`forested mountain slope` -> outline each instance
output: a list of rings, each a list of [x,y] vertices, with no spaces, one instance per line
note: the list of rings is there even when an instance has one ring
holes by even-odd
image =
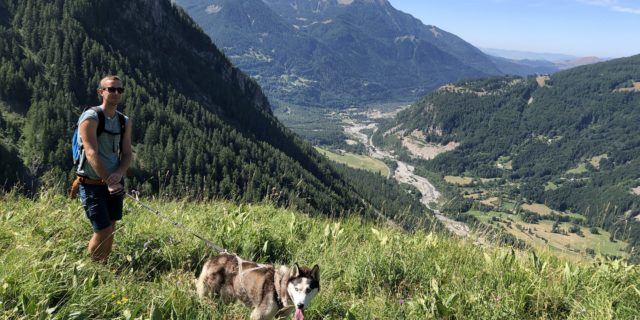
[[[96,89],[100,78],[108,74],[122,75],[126,89],[122,110],[133,119],[133,140],[136,162],[128,185],[149,194],[156,193],[173,198],[186,197],[197,199],[218,197],[239,201],[258,201],[266,198],[278,204],[294,206],[306,211],[332,213],[365,211],[362,197],[310,146],[281,125],[272,114],[269,103],[258,85],[229,62],[183,10],[169,1],[141,0],[91,1],[87,0],[27,1],[1,0],[0,5],[0,149],[1,162],[0,183],[6,188],[17,186],[33,191],[40,187],[65,189],[71,180],[70,140],[82,104],[99,105]]]
[[[549,77],[528,78],[500,77],[457,83],[440,88],[397,116],[395,120],[378,132],[383,133],[391,128],[407,135],[417,130],[425,135],[427,141],[445,143],[452,140],[461,143],[454,151],[442,154],[433,160],[423,162],[424,167],[450,175],[468,175],[486,178],[499,178],[504,180],[514,198],[533,202],[544,203],[557,210],[574,212],[585,216],[588,224],[606,228],[636,239],[640,239],[640,228],[630,228],[637,222],[640,206],[640,139],[640,55],[581,67],[557,73]]]
[[[466,78],[502,74],[487,55],[458,37],[434,26],[426,25],[410,15],[397,10],[387,1],[357,0],[353,1],[283,0],[177,0],[212,39],[231,59],[260,83],[269,97],[286,102],[310,106],[337,107],[360,106],[368,103],[386,101],[411,101],[444,83]]]

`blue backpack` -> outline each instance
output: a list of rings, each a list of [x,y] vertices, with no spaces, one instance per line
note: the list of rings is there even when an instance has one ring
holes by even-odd
[[[126,125],[126,121],[125,117],[121,112],[117,112],[120,128],[120,133],[116,133],[105,130],[105,118],[103,110],[100,106],[96,106],[92,107],[85,107],[82,112],[89,110],[89,109],[94,110],[97,114],[99,119],[97,131],[97,137],[104,132],[114,135],[120,134],[120,140],[119,144],[121,150],[122,147],[122,142],[125,130]],[[79,131],[78,124],[75,125],[74,133],[72,139],[72,146],[73,164],[80,170],[85,158],[83,146],[78,143],[78,139]]]

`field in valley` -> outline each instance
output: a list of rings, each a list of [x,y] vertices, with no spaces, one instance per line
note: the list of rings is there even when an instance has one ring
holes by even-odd
[[[468,213],[476,217],[479,221],[499,227],[510,234],[539,250],[551,250],[569,257],[590,258],[598,254],[610,256],[627,257],[628,253],[624,251],[628,243],[620,240],[610,241],[610,233],[597,227],[598,234],[591,234],[591,227],[579,226],[582,236],[568,231],[572,226],[571,222],[559,222],[559,229],[565,233],[555,233],[551,232],[554,222],[550,216],[563,217],[568,220],[584,220],[583,216],[579,214],[570,212],[560,212],[540,203],[517,203],[505,196],[499,196],[498,188],[494,185],[477,184],[471,177],[455,176],[445,176],[444,180],[448,183],[456,186],[464,193],[465,197],[491,208],[491,211],[485,212],[477,210],[472,210]],[[547,216],[549,220],[541,220],[537,223],[528,223],[523,221],[521,215],[517,214],[521,209],[538,214],[543,219]]]
[[[566,234],[551,232],[554,222],[547,220],[541,220],[537,223],[527,223],[523,221],[521,216],[507,213],[494,211],[484,212],[473,210],[469,213],[481,221],[490,224],[503,227],[506,231],[535,248],[539,250],[550,250],[569,257],[576,257],[588,259],[593,257],[587,252],[589,248],[596,254],[625,257],[628,255],[624,250],[627,246],[626,242],[618,240],[614,242],[610,241],[610,233],[598,228],[598,234],[592,234],[589,227],[580,227],[583,236],[568,231],[572,225],[571,223],[559,223],[560,230],[566,231]]]
[[[325,156],[329,159],[336,162],[344,164],[353,168],[367,170],[375,173],[379,173],[388,178],[390,174],[390,170],[387,165],[383,162],[377,159],[368,156],[355,154],[347,152],[343,152],[339,154],[330,151],[316,146],[316,150]]]

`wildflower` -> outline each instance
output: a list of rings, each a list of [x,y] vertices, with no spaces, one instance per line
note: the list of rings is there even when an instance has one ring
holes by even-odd
[[[399,302],[400,305],[403,305],[405,303],[404,299],[400,299]]]

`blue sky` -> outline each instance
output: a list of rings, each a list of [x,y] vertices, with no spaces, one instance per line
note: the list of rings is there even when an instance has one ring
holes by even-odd
[[[458,36],[477,47],[515,50],[545,53],[559,53],[580,56],[593,56],[613,58],[640,54],[640,0],[389,0],[392,6],[421,20],[424,24],[433,25]]]

